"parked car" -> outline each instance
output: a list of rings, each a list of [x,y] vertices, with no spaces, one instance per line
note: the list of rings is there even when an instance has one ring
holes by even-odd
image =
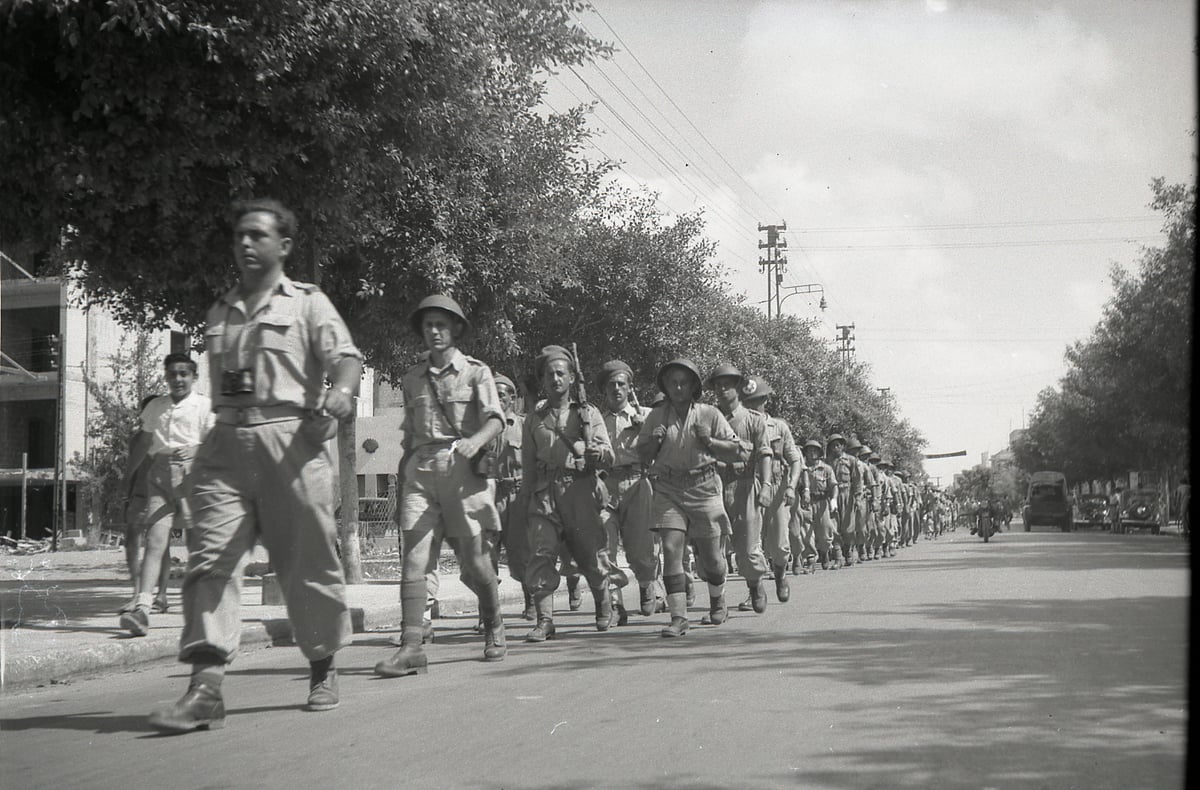
[[[1076,526],[1106,527],[1107,498],[1102,494],[1086,494],[1080,496],[1076,501],[1074,517],[1074,522]]]
[[[1066,477],[1061,472],[1039,471],[1031,474],[1023,515],[1026,532],[1034,526],[1044,526],[1057,527],[1064,532],[1073,530],[1073,518],[1071,498],[1068,493]]]
[[[1152,534],[1159,534],[1161,526],[1159,490],[1152,488],[1139,488],[1126,492],[1122,499],[1119,532],[1125,532],[1131,528],[1140,529],[1145,528],[1151,530]]]

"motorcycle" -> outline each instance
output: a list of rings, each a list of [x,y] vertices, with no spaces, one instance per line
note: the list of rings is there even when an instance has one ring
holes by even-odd
[[[977,525],[976,530],[978,535],[982,537],[985,543],[989,542],[991,536],[996,532],[994,520],[993,516],[989,509],[985,508],[980,511],[977,518]]]

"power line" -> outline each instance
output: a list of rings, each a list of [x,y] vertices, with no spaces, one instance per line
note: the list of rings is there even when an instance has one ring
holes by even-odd
[[[916,249],[960,249],[1052,246],[1080,244],[1116,243],[1130,243],[1160,240],[1162,236],[1142,236],[1134,237],[1078,238],[1011,241],[967,242],[938,242],[870,245],[834,245],[808,246],[807,250],[832,252],[843,251],[901,250]]]
[[[1066,225],[1111,224],[1150,221],[1162,222],[1161,216],[1151,215],[1140,216],[1046,220],[1023,220],[983,223],[951,223],[920,225],[839,226],[835,227],[805,227],[801,233],[867,232],[900,231],[907,230],[947,230],[970,229],[987,229],[1017,227],[1050,227]]]

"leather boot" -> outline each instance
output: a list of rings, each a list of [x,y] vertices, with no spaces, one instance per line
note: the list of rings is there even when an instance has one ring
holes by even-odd
[[[750,586],[750,593],[753,610],[760,614],[764,612],[767,606],[767,594],[761,583]]]
[[[803,565],[802,559],[798,556],[793,558],[790,571],[791,571],[791,575],[796,576],[800,575],[802,571]]]
[[[532,598],[531,593],[526,585],[522,585],[524,601],[524,610],[522,614],[522,619],[529,621],[536,621],[536,610]]]
[[[623,598],[620,590],[615,589],[610,592],[611,598],[611,603],[615,625],[620,626],[624,626],[628,624],[628,614],[623,604]]]
[[[639,595],[639,599],[640,611],[643,616],[652,616],[655,612],[655,604],[654,585],[648,585],[640,586]]]
[[[553,594],[547,594],[541,598],[535,600],[537,622],[535,626],[525,637],[525,642],[536,643],[543,642],[555,637],[555,627],[552,616],[553,610]]]
[[[427,658],[422,647],[422,627],[413,628],[407,627],[403,628],[402,647],[392,656],[377,663],[374,668],[376,674],[385,677],[400,677],[417,674],[423,674],[427,672]]]
[[[818,556],[819,558],[819,563],[822,570],[829,570],[830,567],[828,551],[820,551]]]
[[[499,618],[490,624],[485,623],[485,636],[484,659],[488,661],[498,661],[503,659],[507,654],[506,636],[503,621]]]
[[[569,607],[570,611],[576,611],[581,608],[582,602],[581,594],[579,591],[579,576],[568,576],[567,581],[569,597]]]
[[[683,617],[673,616],[669,625],[662,629],[660,635],[665,638],[684,636],[688,630],[689,624],[687,619]]]
[[[776,567],[775,576],[775,584],[777,596],[777,600],[781,603],[789,601],[790,595],[790,588],[784,565],[780,565]]]
[[[710,609],[708,614],[702,618],[702,624],[719,625],[727,621],[728,617],[728,609],[724,595],[714,597],[710,601]]]
[[[148,722],[155,729],[168,732],[187,732],[199,729],[218,729],[224,726],[225,712],[221,692],[203,683],[193,683],[179,700],[169,706],[157,709],[150,714]]]
[[[607,592],[602,589],[593,589],[592,592],[595,605],[595,623],[597,631],[606,632],[612,624],[614,619],[612,602]]]

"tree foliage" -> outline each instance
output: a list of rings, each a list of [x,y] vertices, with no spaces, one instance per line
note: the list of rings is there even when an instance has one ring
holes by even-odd
[[[1136,272],[1114,267],[1111,273],[1113,292],[1092,335],[1067,349],[1068,370],[1057,387],[1041,392],[1027,434],[1013,451],[1025,470],[1054,469],[1062,471],[1073,481],[1116,477],[1131,469],[1152,469],[1184,464],[1190,451],[1191,370],[1195,264],[1195,186],[1169,185],[1157,178],[1151,185],[1154,197],[1150,207],[1164,214],[1165,245],[1144,250]]]

